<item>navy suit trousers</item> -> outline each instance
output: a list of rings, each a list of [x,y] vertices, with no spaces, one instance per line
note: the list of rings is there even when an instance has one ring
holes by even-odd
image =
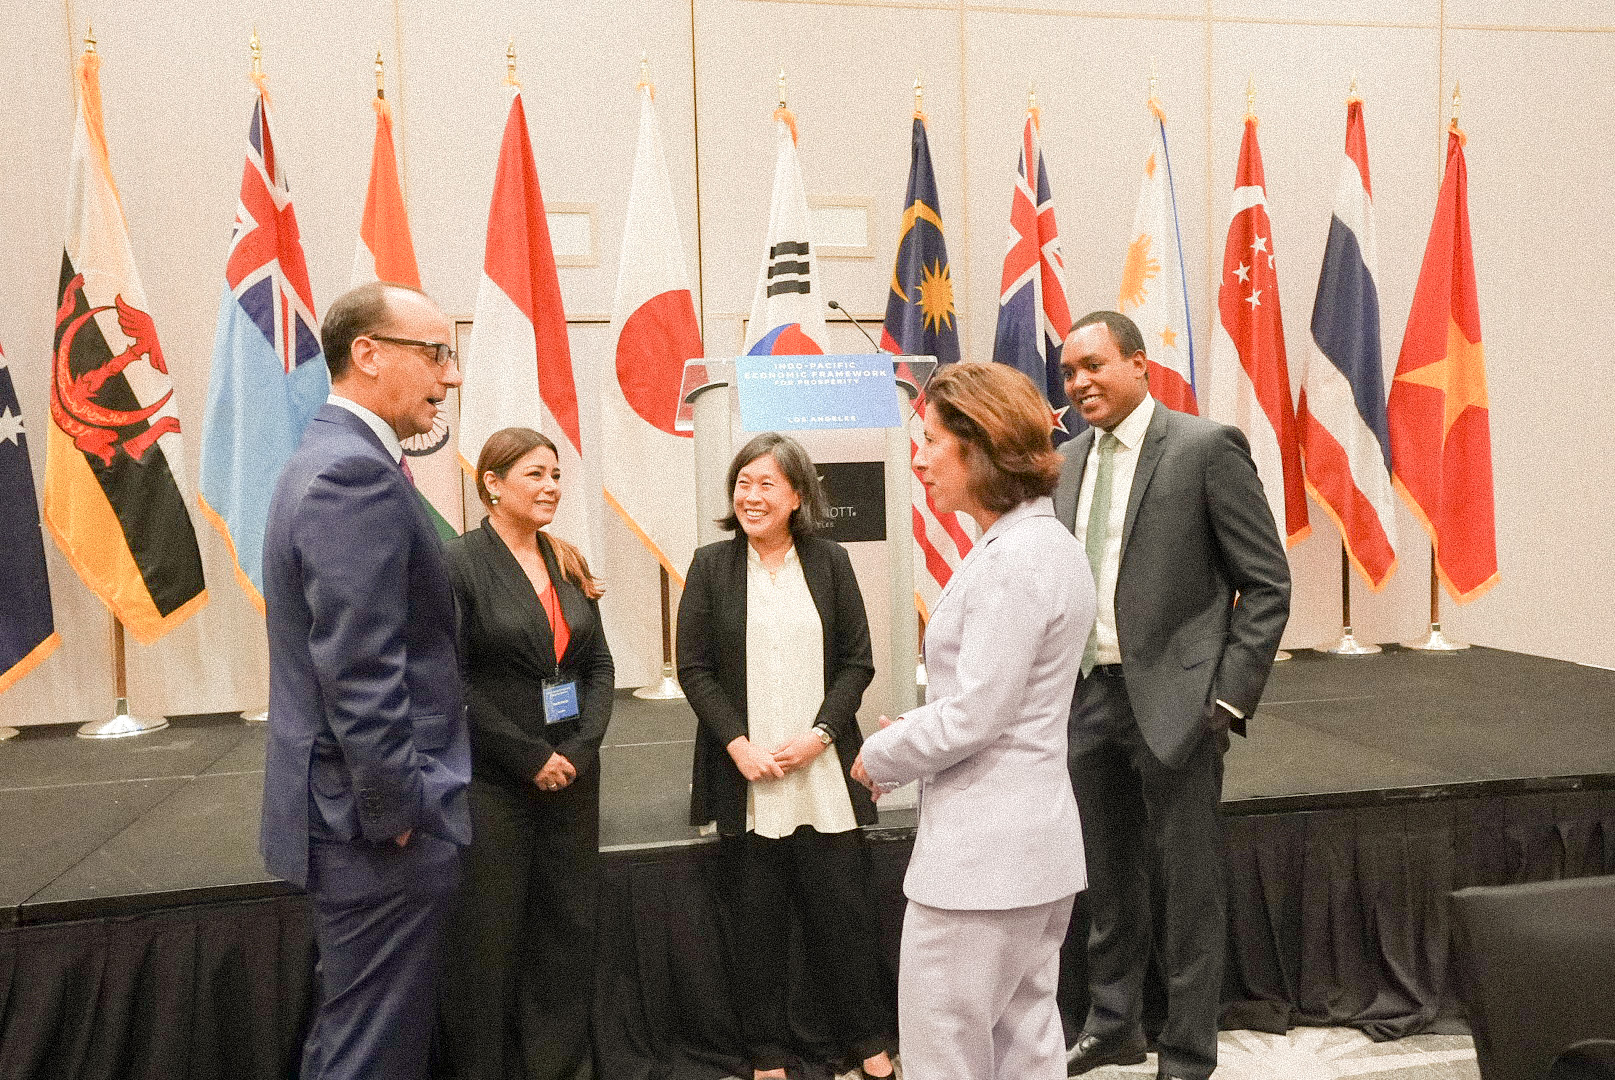
[[[435,1016],[435,983],[440,964],[440,933],[460,880],[460,848],[448,841],[417,830],[402,849],[391,841],[346,843],[311,839],[308,893],[315,915],[321,1004],[305,1046],[300,1075],[303,1080],[407,1080],[426,1077]]]

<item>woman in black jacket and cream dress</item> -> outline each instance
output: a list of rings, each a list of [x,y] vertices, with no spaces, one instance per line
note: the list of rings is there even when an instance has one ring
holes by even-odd
[[[611,715],[615,673],[596,601],[602,591],[577,548],[544,530],[554,518],[562,481],[553,442],[535,430],[509,427],[491,435],[478,457],[477,486],[489,519],[445,546],[460,622],[460,651],[472,752],[470,798],[473,838],[465,856],[462,895],[447,932],[442,1002],[447,1057],[458,1080],[584,1080],[594,1074],[589,1022],[595,975],[595,931],[599,886],[599,749]]]
[[[867,854],[860,826],[877,820],[868,792],[847,777],[863,741],[854,715],[874,671],[866,613],[847,553],[839,545],[812,534],[827,512],[822,488],[807,452],[789,437],[768,433],[751,440],[734,459],[727,476],[733,511],[722,523],[735,537],[699,548],[690,567],[678,614],[679,678],[699,722],[694,758],[691,823],[717,826],[737,924],[736,1001],[754,1077],[782,1077],[799,1058],[792,1050],[786,1011],[788,946],[793,920],[800,920],[809,962],[835,990],[827,1009],[848,1060],[870,1077],[890,1076],[895,1004],[880,963],[875,919],[866,892]]]

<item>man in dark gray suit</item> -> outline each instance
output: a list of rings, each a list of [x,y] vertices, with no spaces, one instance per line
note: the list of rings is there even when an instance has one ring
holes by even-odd
[[[1149,397],[1145,345],[1135,324],[1124,315],[1101,311],[1079,319],[1065,343],[1061,360],[1066,392],[1091,427],[1061,448],[1066,460],[1054,498],[1056,514],[1085,546],[1097,585],[1097,617],[1074,696],[1069,731],[1070,770],[1080,813],[1087,861],[1089,1014],[1068,1058],[1073,1077],[1101,1065],[1141,1063],[1146,1045],[1140,1024],[1142,987],[1154,940],[1167,987],[1168,1013],[1157,1041],[1159,1078],[1205,1080],[1216,1066],[1218,1011],[1226,933],[1219,808],[1229,729],[1241,735],[1260,698],[1288,616],[1290,583],[1287,559],[1244,436],[1238,429],[1169,410]],[[1160,889],[1164,926],[1152,930],[1151,884]]]

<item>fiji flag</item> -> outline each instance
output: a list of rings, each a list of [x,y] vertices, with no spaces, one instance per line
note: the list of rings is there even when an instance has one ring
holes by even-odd
[[[56,649],[60,642],[54,624],[38,505],[20,407],[5,356],[0,351],[0,614],[0,692],[4,692]]]
[[[1297,415],[1307,491],[1337,524],[1349,559],[1375,591],[1384,586],[1396,565],[1389,433],[1381,351],[1374,220],[1362,101],[1354,96],[1348,104],[1345,152],[1311,323],[1314,348],[1306,354]]]
[[[251,118],[248,147],[217,322],[203,432],[201,463],[201,510],[230,544],[239,582],[260,612],[264,610],[262,591],[262,551],[270,498],[280,471],[297,446],[305,428],[328,395],[331,382],[322,355],[309,278],[292,203],[271,130],[271,113],[267,95],[261,88]]]
[[[1074,414],[1068,421],[1069,406],[1059,365],[1061,349],[1071,323],[1063,281],[1063,259],[1048,178],[1041,150],[1039,112],[1034,105],[1027,110],[1011,212],[1008,248],[1003,268],[1000,304],[993,359],[1022,371],[1042,390],[1052,409],[1052,435],[1057,445],[1071,437],[1073,424],[1081,429]]]

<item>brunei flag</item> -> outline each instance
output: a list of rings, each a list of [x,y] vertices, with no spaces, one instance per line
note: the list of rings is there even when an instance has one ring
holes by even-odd
[[[1437,573],[1455,600],[1462,604],[1482,594],[1500,579],[1496,551],[1488,399],[1467,203],[1467,179],[1463,133],[1454,125],[1450,131],[1445,173],[1387,406],[1394,482],[1432,539]]]
[[[957,317],[936,181],[933,170],[924,115],[917,111],[913,118],[911,167],[882,336],[882,346],[898,355],[935,356],[940,366],[960,360]],[[954,571],[973,547],[956,514],[939,512],[916,473],[910,480],[913,531],[918,558],[915,568],[916,601],[921,611],[929,614]],[[923,395],[916,403],[915,423],[923,424]],[[910,431],[911,461],[918,448],[916,432]]]
[[[330,382],[320,345],[309,276],[281,156],[272,129],[270,99],[261,81],[249,125],[245,161],[220,298],[202,439],[201,488],[203,513],[230,545],[239,583],[261,613],[263,544],[273,486],[315,412],[328,397]]]
[[[42,534],[27,440],[17,398],[4,354],[0,351],[0,692],[4,692],[56,649],[61,641],[55,631]]]
[[[599,566],[590,523],[589,486],[585,479],[578,397],[560,286],[521,93],[513,96],[499,152],[487,229],[483,272],[475,304],[464,381],[460,389],[459,459],[465,474],[472,477],[483,445],[493,433],[511,425],[537,429],[554,442],[565,489],[555,518],[554,533],[580,547],[591,565]]]
[[[47,430],[44,519],[70,564],[140,643],[152,643],[204,606],[207,599],[199,550],[180,474],[184,458],[172,384],[133,258],[121,204],[110,170],[98,80],[99,54],[87,51],[76,67],[78,110],[69,171],[67,234],[59,282],[50,391],[51,424]]]

